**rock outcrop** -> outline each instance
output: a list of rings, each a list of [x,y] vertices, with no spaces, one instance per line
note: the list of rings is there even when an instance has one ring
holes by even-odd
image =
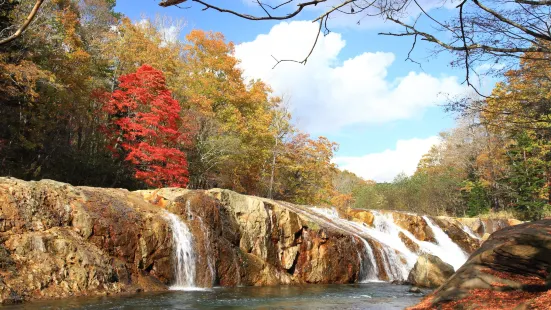
[[[164,289],[164,284],[169,283],[172,277],[169,227],[162,216],[162,210],[146,202],[137,195],[124,190],[77,188],[55,181],[28,182],[2,178],[0,182],[0,253],[2,262],[0,288],[0,298],[3,303],[16,302],[22,300],[71,296],[86,294],[101,294]]]
[[[407,282],[417,287],[436,288],[440,286],[454,274],[454,268],[440,259],[439,257],[429,254],[424,254],[419,257],[408,277]]]
[[[369,279],[390,280],[405,280],[412,257],[422,254],[426,242],[435,245],[434,234],[423,217],[406,213],[351,210],[346,214],[331,214],[332,209],[314,210],[309,207],[238,194],[232,191],[216,189],[207,191],[172,188],[131,192],[121,189],[78,187],[49,180],[30,182],[9,178],[0,178],[0,302],[6,303],[40,299],[87,295],[101,295],[128,292],[166,290],[175,278],[175,242],[167,211],[174,214],[189,228],[193,236],[193,249],[195,253],[195,284],[199,287],[249,285],[269,285],[315,283],[351,283]],[[451,234],[468,254],[472,251],[480,236],[469,236],[454,219],[433,220],[434,224]],[[401,248],[393,248],[383,239],[365,233],[369,229],[383,235],[389,233],[386,224],[402,229],[395,242],[403,243]],[[407,256],[399,251],[411,251]]]
[[[472,254],[467,262],[446,282],[442,286],[419,305],[411,309],[551,309],[551,220],[543,220],[510,227],[506,227],[492,234],[488,240],[477,250]]]
[[[0,299],[2,303],[85,295],[100,295],[127,292],[165,290],[174,278],[173,238],[170,225],[166,219],[166,210],[176,214],[187,223],[194,236],[194,247],[197,254],[197,286],[271,285],[297,283],[350,283],[358,280],[361,264],[357,252],[360,246],[358,240],[342,231],[324,227],[273,201],[237,194],[227,190],[193,191],[181,189],[130,192],[126,190],[79,187],[48,180],[29,182],[8,178],[0,178]]]

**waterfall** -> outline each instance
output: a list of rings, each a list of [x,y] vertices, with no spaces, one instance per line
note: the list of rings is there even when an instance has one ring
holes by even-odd
[[[365,239],[370,238],[374,239],[382,245],[380,255],[382,259],[383,268],[391,281],[397,280],[402,281],[406,279],[417,258],[417,256],[408,249],[399,237],[399,231],[393,228],[397,226],[390,220],[383,216],[374,212],[375,217],[374,228],[368,227],[359,223],[340,218],[336,209],[332,209],[312,207],[309,209],[330,220],[331,226],[335,226],[363,240],[365,253],[363,257],[370,260],[369,265],[374,266],[370,272],[362,272],[365,276],[360,279],[361,282],[365,282],[379,279],[379,272],[373,251]],[[367,263],[362,260],[362,266]]]
[[[451,239],[440,227],[434,224],[432,220],[425,216],[423,218],[434,233],[434,236],[438,246],[434,248],[435,253],[432,254],[440,257],[443,261],[453,266],[456,271],[464,264],[468,257],[464,251],[455,243]]]
[[[177,215],[167,212],[166,216],[171,226],[173,235],[173,240],[175,247],[175,252],[176,264],[174,269],[175,271],[175,284],[169,288],[172,290],[192,290],[197,289],[195,285],[196,263],[196,259],[193,246],[193,235],[187,226]]]
[[[201,217],[197,216],[199,217],[197,217],[200,223],[200,225],[205,237],[204,236],[205,251],[207,258],[207,262],[209,270],[211,277],[211,284],[214,285],[215,279],[215,262],[213,261],[212,254],[213,256],[212,250],[210,245],[210,241],[209,232],[204,223]]]
[[[365,239],[360,237],[360,239],[364,245],[364,249],[366,256],[361,262],[361,269],[360,282],[363,283],[377,281],[379,278],[379,272],[375,257],[373,251],[373,250],[369,244]]]
[[[383,260],[385,269],[390,281],[398,280],[401,281],[406,280],[417,259],[417,255],[410,250],[404,243],[400,237],[400,232],[404,231],[394,223],[393,218],[391,214],[382,214],[373,210],[372,213],[374,215],[373,228],[367,227],[364,226],[364,230],[371,236],[383,245],[381,256]]]
[[[471,238],[478,240],[481,240],[481,238],[474,233],[467,225],[463,224],[462,227],[463,231],[468,234]]]
[[[295,209],[295,210],[317,222],[322,223],[332,228],[346,232],[362,240],[364,247],[364,255],[358,255],[362,258],[361,267],[361,275],[360,282],[375,281],[379,279],[382,269],[387,275],[389,281],[405,281],[421,253],[427,253],[437,256],[457,270],[467,259],[467,255],[442,229],[432,222],[428,217],[424,216],[423,219],[434,233],[436,243],[418,240],[412,233],[402,228],[395,223],[391,213],[383,213],[370,210],[374,217],[373,226],[371,227],[365,224],[340,218],[336,208],[326,208],[310,207],[309,209],[312,213]],[[413,252],[400,237],[400,233],[408,238],[420,248],[417,253]],[[371,248],[367,239],[377,241],[381,246],[375,249]],[[373,250],[377,250],[381,260],[378,267]]]

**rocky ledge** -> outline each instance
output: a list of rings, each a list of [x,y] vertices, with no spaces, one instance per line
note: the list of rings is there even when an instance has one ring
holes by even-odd
[[[489,238],[450,279],[418,305],[410,310],[439,309],[537,309],[545,310],[551,309],[551,220],[542,220],[505,228],[494,233]]]
[[[446,218],[427,218],[405,213],[350,210],[345,214],[322,215],[336,210],[323,210],[239,194],[226,190],[215,189],[206,191],[172,188],[132,192],[122,189],[79,187],[49,180],[27,182],[11,178],[0,178],[0,303],[11,303],[30,300],[88,295],[102,295],[129,292],[166,290],[174,281],[175,267],[173,229],[167,219],[168,212],[175,214],[188,226],[192,234],[196,268],[195,285],[202,287],[246,285],[267,285],[313,283],[350,283],[368,279],[390,280],[395,279],[405,280],[417,257],[423,254],[425,245],[436,244],[434,228],[443,231],[468,255],[478,248],[481,237],[496,227],[506,226],[517,223],[484,222]],[[387,232],[389,225],[393,226],[403,248],[391,249],[379,238],[370,238],[369,231]]]

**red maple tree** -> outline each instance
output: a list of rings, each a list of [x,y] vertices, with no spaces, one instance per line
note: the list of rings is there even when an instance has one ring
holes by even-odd
[[[111,150],[118,156],[123,155],[125,160],[133,164],[136,178],[142,180],[148,185],[157,187],[170,186],[186,187],[188,180],[188,165],[185,153],[179,150],[176,146],[184,144],[183,137],[178,130],[180,119],[180,105],[172,96],[170,91],[167,87],[165,78],[162,72],[148,65],[143,65],[134,73],[124,75],[119,78],[119,88],[114,91],[104,107],[109,116],[109,124],[106,129],[108,135],[112,140]]]

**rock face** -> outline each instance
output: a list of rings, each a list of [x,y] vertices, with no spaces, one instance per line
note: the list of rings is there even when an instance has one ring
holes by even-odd
[[[482,236],[485,234],[491,234],[503,228],[517,225],[522,223],[521,221],[514,219],[491,219],[469,218],[457,218],[456,220],[463,225],[469,228],[472,232]]]
[[[442,261],[439,257],[428,254],[424,254],[419,257],[408,277],[408,282],[414,286],[430,288],[436,288],[440,286],[454,274],[454,268],[450,265]]]
[[[49,180],[27,182],[9,178],[0,178],[0,299],[3,304],[24,300],[143,291],[165,290],[174,279],[174,242],[171,229],[165,216],[167,210],[180,216],[193,232],[196,257],[196,286],[270,285],[298,283],[350,283],[358,280],[361,264],[357,252],[360,245],[354,237],[337,230],[325,228],[273,201],[241,195],[226,190],[192,191],[181,189],[130,192],[126,190],[77,187]]]
[[[216,189],[206,191],[171,188],[131,192],[121,189],[79,187],[48,180],[28,182],[10,178],[0,178],[0,302],[9,303],[30,300],[86,295],[101,295],[128,292],[165,290],[175,281],[175,256],[176,242],[173,238],[173,228],[167,218],[167,211],[175,214],[189,229],[193,236],[192,246],[195,253],[195,285],[202,287],[248,285],[269,285],[315,283],[353,283],[363,279],[404,280],[414,263],[409,264],[407,258],[423,254],[423,243],[434,243],[434,235],[421,216],[385,211],[383,224],[383,213],[369,210],[351,210],[334,218],[321,214],[309,207],[238,194],[232,191]],[[470,236],[455,219],[432,220],[444,230],[469,254],[481,236]],[[401,229],[395,241],[403,244],[399,250],[388,246],[384,237],[378,239],[364,233],[370,229],[380,235],[393,233],[388,225]],[[407,256],[399,251],[411,251]]]
[[[0,299],[5,303],[31,299],[50,298],[88,294],[100,294],[163,289],[172,277],[169,229],[161,214],[161,209],[152,206],[137,195],[124,190],[112,190],[88,188],[78,188],[52,181],[30,182],[1,178],[0,184],[0,254],[2,263],[0,287]]]
[[[551,220],[543,220],[505,228],[494,233],[490,237],[481,247],[472,254],[467,262],[446,282],[435,292],[414,309],[551,309],[551,250]]]

